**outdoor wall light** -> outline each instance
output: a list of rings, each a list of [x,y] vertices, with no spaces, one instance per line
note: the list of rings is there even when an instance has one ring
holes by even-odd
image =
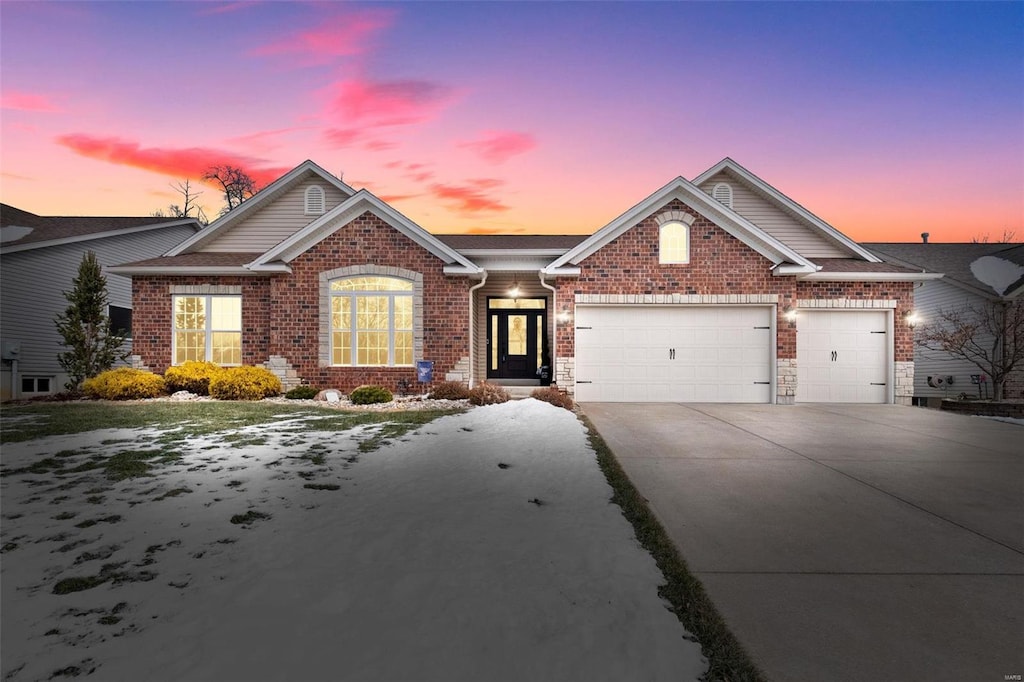
[[[903,318],[904,322],[909,328],[914,329],[919,322],[919,316],[915,310],[909,310],[903,314]]]
[[[557,321],[561,323],[568,322],[571,318],[571,314],[570,309],[566,308],[557,313]]]
[[[520,287],[517,280],[513,282],[511,287],[507,292],[509,297],[516,299],[520,296],[521,292]]]
[[[791,326],[794,324],[797,318],[797,310],[791,306],[786,306],[783,311],[785,320],[791,324]]]

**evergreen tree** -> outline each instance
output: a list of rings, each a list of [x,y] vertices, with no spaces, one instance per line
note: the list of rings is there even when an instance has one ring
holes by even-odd
[[[94,253],[90,251],[83,256],[72,292],[62,292],[69,303],[64,313],[56,317],[56,326],[63,339],[61,345],[70,349],[58,355],[59,363],[70,379],[64,386],[70,391],[77,392],[84,380],[111,368],[116,361],[124,359],[128,353],[121,350],[127,336],[112,332],[107,311],[107,301],[106,280]]]

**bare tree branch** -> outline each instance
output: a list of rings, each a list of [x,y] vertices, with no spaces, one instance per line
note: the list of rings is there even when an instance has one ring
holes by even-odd
[[[221,215],[235,208],[255,194],[258,189],[254,180],[243,169],[226,164],[210,166],[202,177],[203,180],[215,183],[221,187],[226,203],[225,208],[221,211]]]
[[[1005,382],[1009,374],[1018,367],[1024,366],[1024,304],[1019,300],[1007,301],[987,301],[982,304],[971,304],[955,309],[940,309],[935,320],[917,329],[914,342],[920,347],[943,352],[958,358],[971,362],[991,378],[993,385],[993,395],[996,400],[1003,400]]]

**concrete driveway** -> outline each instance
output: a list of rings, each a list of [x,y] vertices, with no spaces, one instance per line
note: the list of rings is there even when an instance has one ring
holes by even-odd
[[[1024,675],[1024,426],[911,407],[860,405],[812,405],[608,404],[589,403],[581,405],[661,521],[735,634],[770,680],[943,680],[999,682]]]

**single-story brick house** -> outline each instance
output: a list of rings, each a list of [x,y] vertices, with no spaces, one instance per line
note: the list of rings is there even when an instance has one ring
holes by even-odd
[[[908,324],[914,283],[942,276],[887,264],[728,157],[690,182],[679,176],[591,235],[432,235],[367,190],[355,190],[311,161],[302,163],[237,208],[162,256],[107,269],[133,278],[134,364],[160,372],[185,360],[205,359],[224,364],[265,364],[286,382],[347,389],[369,382],[393,387],[401,380],[415,380],[418,361],[433,361],[433,380],[535,383],[539,366],[552,367],[556,384],[582,401],[813,402],[909,403],[913,388],[913,342]]]

